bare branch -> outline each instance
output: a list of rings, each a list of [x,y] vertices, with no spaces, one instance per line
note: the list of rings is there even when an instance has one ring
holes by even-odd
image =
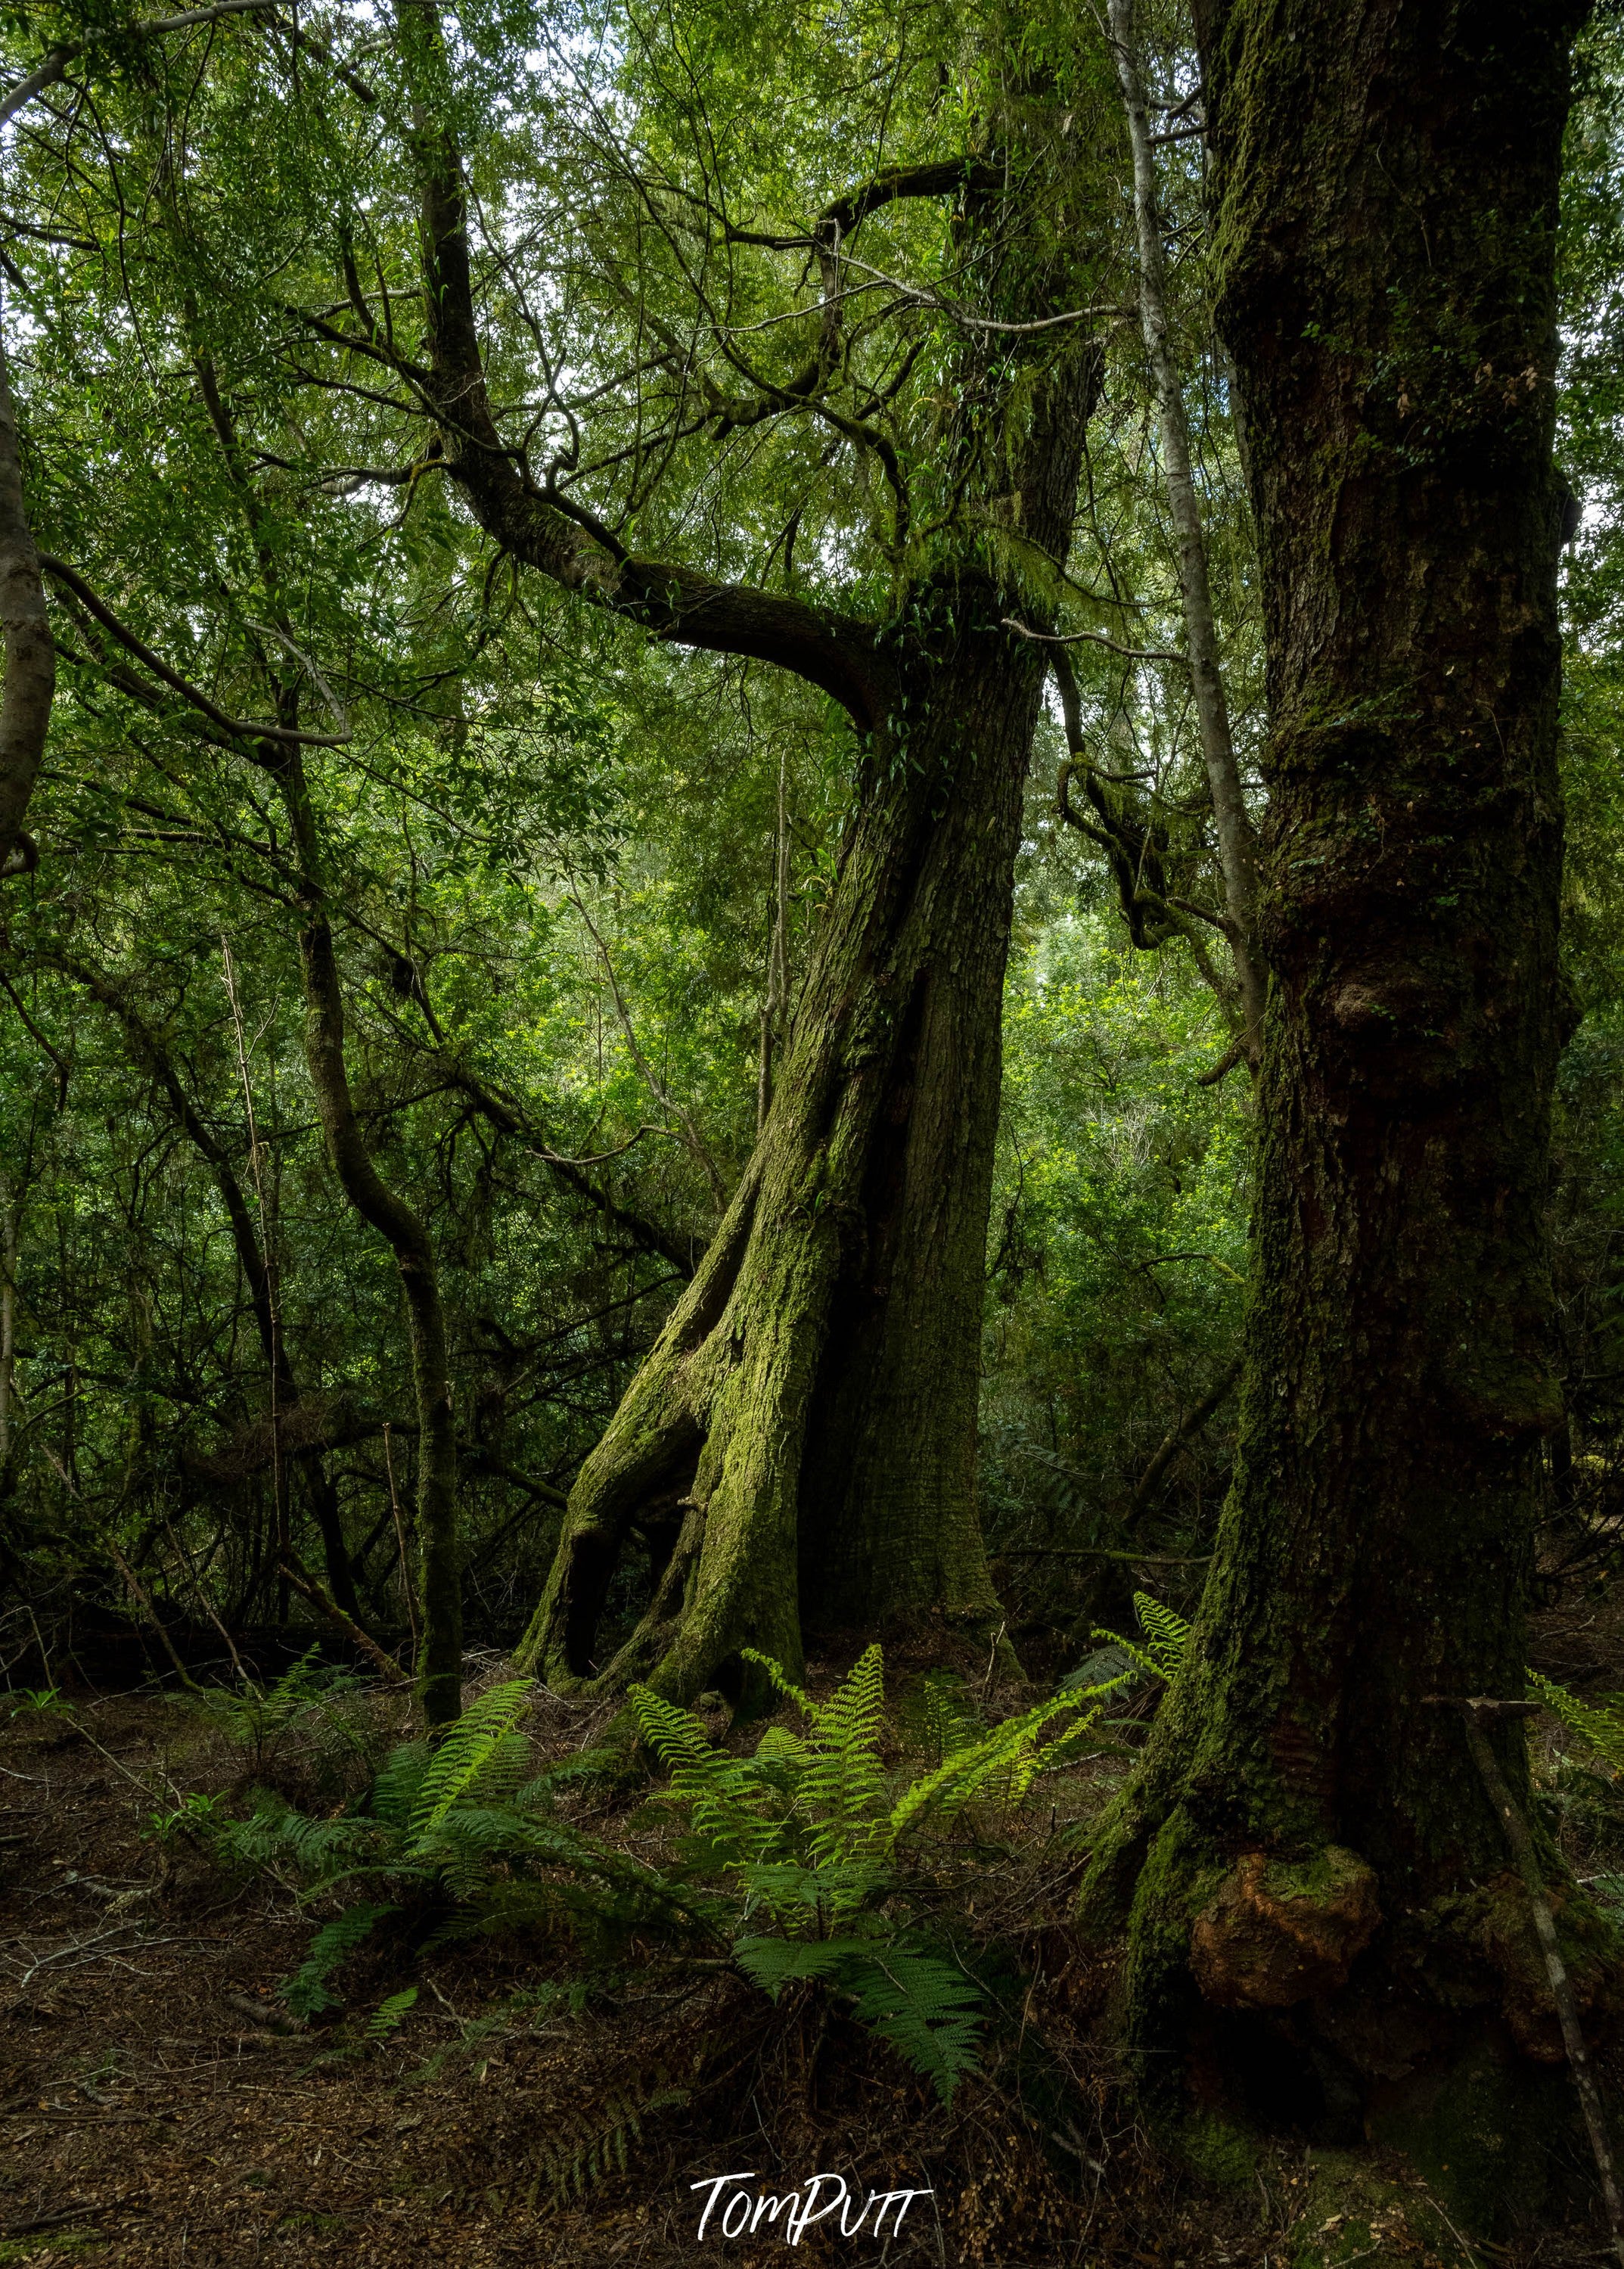
[[[1178,651],[1162,649],[1137,649],[1123,645],[1103,633],[1089,630],[1081,630],[1067,633],[1043,633],[1010,618],[1004,618],[1000,625],[1028,639],[1059,646],[1086,641],[1097,644],[1124,657],[1137,661],[1183,661],[1187,658]]]

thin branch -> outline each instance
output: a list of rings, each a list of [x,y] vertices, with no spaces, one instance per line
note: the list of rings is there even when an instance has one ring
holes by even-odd
[[[1218,1411],[1240,1377],[1243,1364],[1237,1359],[1227,1366],[1207,1393],[1171,1428],[1146,1467],[1130,1501],[1124,1519],[1130,1526],[1147,1511],[1156,1490],[1181,1450]]]
[[[318,747],[346,746],[353,737],[348,729],[338,735],[318,735],[284,727],[272,721],[235,720],[218,707],[206,693],[176,672],[119,618],[71,566],[51,555],[41,554],[40,565],[55,580],[65,585],[94,617],[135,657],[220,728],[240,738]]]
[[[709,1182],[719,1217],[727,1210],[727,1186],[691,1113],[667,1090],[655,1074],[640,1047],[604,941],[572,884],[569,893],[596,947],[633,1061],[653,1098],[682,1122],[690,1151]]]
[[[1163,240],[1155,205],[1155,175],[1134,27],[1133,0],[1109,0],[1109,16],[1133,156],[1142,327],[1159,412],[1165,486],[1176,536],[1190,671],[1212,800],[1228,908],[1233,928],[1230,942],[1242,1001],[1250,1058],[1255,1062],[1260,1047],[1266,977],[1255,942],[1256,850],[1236,762],[1222,677],[1200,509],[1192,472],[1187,415],[1171,340],[1165,296]]]
[[[1113,639],[1105,634],[1089,630],[1081,630],[1067,633],[1045,633],[1032,629],[1012,618],[1003,618],[1000,625],[1029,640],[1052,645],[1067,645],[1081,642],[1096,643],[1126,658],[1139,661],[1185,661],[1188,657],[1177,650],[1133,648]]]
[[[25,1027],[53,1064],[56,1073],[60,1108],[66,1109],[70,1072],[70,1065],[52,1045],[33,1020],[8,978],[0,973],[0,987],[10,999]]]
[[[144,23],[109,27],[83,41],[57,47],[33,72],[15,85],[0,101],[0,126],[4,124],[38,93],[63,78],[69,65],[95,42],[114,37],[151,37],[210,23],[237,14],[274,13],[278,0],[215,0],[215,4]]]
[[[41,573],[41,564],[29,525],[23,492],[18,431],[3,344],[0,341],[0,621],[5,661],[4,690],[0,696],[0,875],[26,870],[36,861],[22,826],[43,756],[55,694],[55,657]]]

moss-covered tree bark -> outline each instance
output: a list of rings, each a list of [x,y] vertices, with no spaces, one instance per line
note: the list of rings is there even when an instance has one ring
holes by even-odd
[[[948,654],[918,662],[919,722],[875,755],[761,1139],[715,1241],[573,1491],[566,1533],[525,1652],[551,1679],[653,1677],[675,1692],[693,1691],[745,1643],[799,1664],[803,1616],[816,1628],[931,1612],[979,1628],[996,1615],[975,1512],[974,1459],[982,1272],[1000,1076],[999,1019],[1022,792],[1045,662],[998,630],[999,593],[980,580],[921,595],[969,623],[944,632]],[[594,1636],[609,1574],[635,1526],[666,1563],[646,1618],[613,1662],[594,1664]]]
[[[1097,1927],[1127,1925],[1126,2028],[1145,2075],[1202,2086],[1273,2068],[1296,2115],[1358,2123],[1473,2037],[1556,2053],[1525,1908],[1456,1717],[1428,1696],[1520,1695],[1538,1445],[1562,1414],[1547,1357],[1546,1122],[1565,1012],[1556,948],[1562,825],[1555,750],[1561,661],[1554,593],[1562,494],[1552,464],[1554,232],[1570,42],[1582,7],[1447,0],[1206,0],[1200,26],[1217,191],[1214,243],[1220,322],[1239,373],[1253,466],[1272,706],[1259,932],[1273,974],[1262,1061],[1255,1271],[1236,1472],[1189,1659],[1093,1860],[1083,1910]],[[1528,1785],[1520,1730],[1495,1734],[1509,1781]]]
[[[894,605],[867,619],[627,554],[611,533],[526,478],[498,426],[481,358],[461,155],[442,127],[446,61],[430,0],[401,18],[419,108],[429,362],[417,381],[436,406],[443,462],[485,528],[518,558],[580,596],[675,641],[769,662],[808,680],[843,704],[863,739],[853,816],[759,1140],[712,1246],[575,1487],[549,1585],[516,1659],[558,1685],[644,1678],[673,1696],[735,1681],[742,1646],[800,1664],[803,1618],[821,1628],[933,1615],[990,1636],[998,1621],[974,1500],[981,1288],[1000,1076],[1000,1016],[1022,789],[1045,669],[1043,646],[1005,627],[1012,616],[1042,626],[1069,548],[1084,435],[1103,358],[1087,310],[1104,218],[1074,119],[1045,86],[1011,86],[994,152],[890,169],[829,206],[808,233],[826,292],[820,344],[799,388],[715,405],[724,427],[786,413],[828,387],[843,336],[838,251],[870,214],[906,197],[945,202],[978,298],[956,345],[928,476],[945,507],[934,543],[910,538],[908,483],[884,437],[836,413],[883,469],[893,493]],[[616,1567],[632,1548],[652,1562],[652,1598],[636,1630],[610,1654],[598,1630]]]
[[[643,1676],[674,1694],[692,1694],[749,1644],[798,1666],[803,1630],[931,1615],[982,1632],[997,1622],[975,1504],[975,1445],[982,1281],[1000,1083],[1000,1017],[1023,786],[1046,665],[1042,649],[1000,627],[1015,596],[984,565],[918,588],[896,656],[893,706],[872,742],[831,903],[818,939],[761,1138],[714,1242],[577,1485],[550,1584],[519,1656],[558,1684],[596,1675],[610,1689]],[[1013,472],[1027,533],[1052,557],[1066,551],[1098,355],[1088,347],[1066,359],[1045,388]],[[641,1624],[611,1660],[594,1659],[595,1630],[612,1571],[634,1534],[656,1559],[654,1594]]]

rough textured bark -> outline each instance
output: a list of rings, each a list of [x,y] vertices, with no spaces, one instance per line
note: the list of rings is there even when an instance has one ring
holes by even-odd
[[[999,1089],[1001,994],[1023,784],[1046,663],[1041,649],[1001,628],[1011,595],[986,563],[915,589],[912,631],[896,641],[894,709],[872,742],[832,899],[811,958],[760,1141],[710,1251],[577,1485],[549,1586],[518,1657],[558,1684],[594,1674],[609,1689],[641,1675],[672,1694],[690,1694],[730,1667],[743,1644],[799,1664],[802,1629],[933,1615],[985,1635],[997,1621],[974,1500],[982,1275]],[[1049,376],[1007,477],[1031,543],[1061,558],[1068,543],[1086,420],[1099,383],[1098,350],[1083,344]],[[642,1623],[613,1660],[597,1658],[594,1632],[614,1569],[634,1533],[651,1551],[655,1593]]]
[[[47,612],[39,556],[31,533],[23,495],[17,426],[4,348],[0,344],[0,632],[4,634],[4,675],[0,698],[0,877],[33,866],[34,848],[22,824],[43,756],[54,696],[55,654]]]
[[[435,406],[445,462],[482,525],[521,561],[579,595],[676,641],[774,663],[834,695],[865,738],[864,768],[835,891],[814,951],[758,1144],[708,1253],[576,1486],[548,1588],[516,1659],[560,1685],[594,1677],[611,1689],[639,1675],[674,1696],[736,1676],[742,1644],[800,1662],[801,1607],[821,1624],[934,1613],[983,1630],[997,1619],[973,1499],[979,1315],[999,1077],[999,1028],[1021,795],[1045,669],[1042,648],[1008,632],[1005,617],[1043,611],[1042,588],[1068,550],[1086,419],[1100,380],[1100,350],[1082,333],[1020,348],[971,332],[963,343],[961,395],[945,415],[939,472],[986,534],[962,539],[957,564],[919,573],[891,619],[869,624],[785,595],[720,585],[683,565],[629,558],[609,533],[526,477],[496,426],[486,388],[470,277],[467,203],[459,152],[432,123],[445,70],[432,0],[414,0],[401,26],[417,88],[429,359],[413,380]],[[1001,297],[993,327],[1071,307],[1086,260],[1054,222],[1081,201],[1067,130],[1053,114],[1008,170],[962,158],[885,174],[829,208],[814,229],[825,297],[822,342],[804,377],[747,405],[721,404],[729,427],[777,415],[823,380],[839,336],[838,243],[869,211],[902,196],[953,196]],[[597,1628],[618,1563],[634,1540],[649,1552],[653,1597],[634,1635],[605,1663]],[[907,529],[900,483],[894,483],[897,549]]]
[[[307,911],[300,942],[306,1001],[306,1054],[328,1155],[350,1204],[389,1245],[399,1272],[407,1311],[417,1423],[417,1513],[422,1629],[417,1665],[419,1690],[426,1722],[431,1727],[454,1720],[461,1708],[462,1615],[456,1448],[445,1320],[432,1240],[427,1226],[378,1173],[355,1110],[346,1066],[343,994],[321,874],[321,853],[301,757],[296,749],[263,745],[260,758],[281,787],[298,854]]]
[[[1220,320],[1239,373],[1254,469],[1272,711],[1260,933],[1273,979],[1264,1039],[1255,1268],[1236,1471],[1188,1662],[1093,1861],[1084,1911],[1101,1925],[1130,1914],[1126,2021],[1146,2074],[1198,2076],[1214,2041],[1296,2073],[1296,2116],[1374,2121],[1377,2074],[1392,2106],[1474,2028],[1547,2055],[1555,2037],[1524,1901],[1506,1874],[1498,1827],[1450,1712],[1420,1706],[1424,1695],[1519,1695],[1537,1449],[1562,1413],[1546,1353],[1549,1300],[1544,1222],[1549,1103],[1565,1015],[1556,950],[1562,824],[1557,772],[1559,484],[1552,469],[1554,229],[1570,40],[1583,9],[1487,0],[1207,0],[1200,25],[1218,195],[1214,241]],[[1527,1785],[1520,1731],[1493,1736],[1508,1782]]]
[[[716,1238],[605,1437],[583,1467],[547,1593],[519,1657],[561,1684],[594,1671],[594,1633],[609,1578],[634,1526],[664,1565],[648,1616],[602,1677],[610,1688],[641,1674],[680,1693],[703,1683],[744,1643],[799,1664],[802,1612],[814,1626],[933,1612],[980,1629],[996,1617],[974,1504],[974,1449],[982,1272],[999,1083],[999,1018],[1022,782],[1045,665],[1040,653],[1006,639],[990,591],[956,595],[987,622],[919,676],[926,706],[905,765],[882,754],[845,850],[838,890],[809,970],[762,1139]]]

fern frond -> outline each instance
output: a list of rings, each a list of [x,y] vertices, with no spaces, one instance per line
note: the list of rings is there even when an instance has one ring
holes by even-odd
[[[1101,1627],[1095,1627],[1090,1633],[1092,1638],[1107,1641],[1112,1648],[1126,1657],[1137,1670],[1166,1683],[1166,1674],[1157,1659],[1137,1641],[1123,1634]]]
[[[683,1765],[705,1766],[718,1754],[701,1721],[695,1714],[671,1703],[642,1684],[630,1686],[626,1695],[641,1737],[662,1764],[671,1770]]]
[[[395,1911],[392,1906],[363,1903],[349,1909],[318,1932],[301,1966],[277,1989],[295,2014],[306,2018],[338,2005],[337,1997],[328,1990],[328,1980],[382,1918]]]
[[[671,1771],[671,1781],[661,1800],[686,1806],[696,1843],[710,1865],[721,1866],[761,1857],[779,1837],[783,1800],[756,1761],[736,1759],[712,1745],[699,1718],[639,1685],[629,1689],[628,1697],[643,1739]]]
[[[983,1990],[958,1964],[934,1952],[897,1945],[878,1951],[865,1951],[850,1973],[856,2014],[919,2073],[930,2080],[941,2102],[949,2103],[959,2081],[977,2068],[984,1998]]]
[[[549,1933],[572,1918],[572,1903],[563,1888],[556,1883],[523,1879],[479,1882],[423,1943],[424,1954],[469,1939],[542,1929]]]
[[[446,1729],[430,1755],[410,1819],[409,1827],[415,1837],[433,1827],[476,1781],[499,1745],[511,1734],[526,1708],[535,1681],[528,1678],[507,1681],[488,1689]]]
[[[392,1827],[403,1829],[410,1824],[430,1761],[430,1745],[424,1740],[398,1745],[389,1754],[373,1782],[369,1802],[373,1815]]]
[[[684,2106],[691,2098],[691,2089],[674,2081],[662,2066],[627,2085],[605,2091],[599,2102],[582,2112],[565,2108],[551,2118],[550,2139],[538,2148],[530,2162],[537,2169],[528,2194],[533,2206],[545,2186],[555,2204],[579,2198],[614,2172],[625,2172],[633,2149],[643,2139],[644,2122],[661,2110]]]
[[[866,1650],[847,1677],[824,1704],[814,1704],[799,1800],[814,1820],[809,1848],[820,1860],[860,1857],[886,1841],[887,1834],[886,1790],[879,1748],[883,1726],[883,1671],[882,1649],[875,1644]]]
[[[853,2003],[856,2016],[934,2085],[943,2102],[949,2101],[959,2081],[976,2068],[985,1992],[949,1955],[928,1947],[853,1937],[808,1941],[746,1937],[734,1941],[734,1957],[747,1976],[776,2000],[786,1984],[801,1981],[822,1982]]]
[[[1609,1704],[1590,1704],[1538,1672],[1528,1670],[1525,1674],[1532,1690],[1560,1719],[1603,1758],[1615,1776],[1624,1772],[1624,1710]]]
[[[1021,1801],[1046,1763],[1046,1752],[1038,1746],[1038,1736],[1058,1718],[1078,1710],[1089,1696],[1063,1692],[992,1729],[973,1743],[955,1752],[933,1771],[913,1784],[891,1808],[889,1824],[891,1843],[930,1817],[949,1818],[962,1813],[971,1804],[990,1797],[1005,1803]]]
[[[379,2042],[388,2039],[398,2028],[417,2000],[419,1989],[413,1985],[387,1998],[372,2014],[366,2024],[366,2036],[369,2040]]]
[[[745,1916],[758,1903],[779,1926],[796,1938],[821,1929],[830,1920],[843,1920],[859,1911],[889,1880],[885,1867],[876,1858],[859,1858],[842,1860],[824,1859],[813,1866],[787,1859],[735,1864],[731,1871],[746,1894]]]
[[[1163,1678],[1170,1680],[1184,1660],[1191,1635],[1191,1625],[1170,1608],[1142,1593],[1134,1593],[1134,1604],[1153,1658]]]
[[[757,1650],[747,1647],[740,1650],[742,1659],[764,1671],[776,1691],[798,1706],[808,1718],[814,1715],[815,1706],[804,1690],[789,1679],[776,1659]]]
[[[804,1763],[808,1754],[805,1741],[783,1726],[774,1724],[765,1728],[757,1742],[754,1755],[757,1763],[791,1767]]]
[[[924,1674],[904,1696],[900,1713],[902,1726],[912,1747],[923,1751],[936,1765],[946,1762],[955,1752],[971,1746],[979,1739],[985,1727],[963,1679],[951,1673],[939,1670]]]
[[[591,1748],[578,1752],[550,1766],[515,1790],[511,1800],[513,1809],[527,1813],[550,1808],[556,1792],[577,1781],[595,1781],[623,1786],[639,1777],[623,1752],[601,1748]]]
[[[808,1981],[836,1982],[851,1942],[828,1939],[803,1940],[767,1935],[737,1938],[733,1947],[734,1958],[746,1977],[776,2002],[786,1984]]]

